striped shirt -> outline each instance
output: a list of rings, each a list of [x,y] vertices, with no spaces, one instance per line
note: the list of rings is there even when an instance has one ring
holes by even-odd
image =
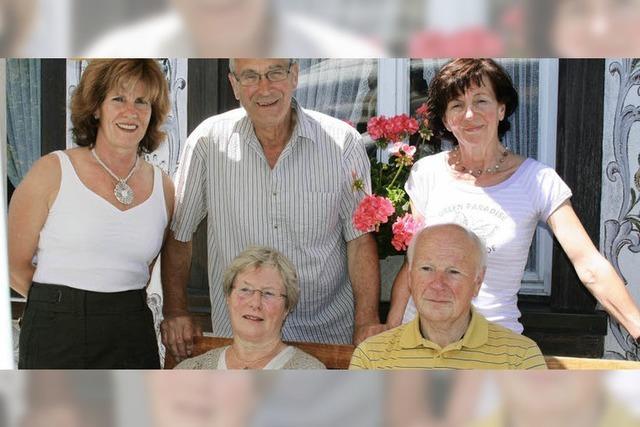
[[[271,170],[250,120],[243,109],[238,109],[207,119],[195,129],[186,142],[177,176],[177,206],[171,228],[178,240],[189,241],[202,219],[208,214],[208,269],[212,314],[213,334],[221,336],[232,336],[222,286],[223,271],[236,255],[251,245],[263,245],[279,250],[293,262],[299,275],[300,297],[298,305],[285,322],[282,335],[285,340],[329,343],[351,343],[354,315],[354,301],[347,268],[346,242],[363,234],[353,227],[352,215],[363,196],[362,192],[352,190],[353,175],[363,179],[366,191],[370,191],[370,167],[367,155],[358,132],[346,123],[317,112],[303,110],[294,100],[297,120],[291,138]]]
[[[410,322],[370,338],[359,345],[354,351],[349,369],[546,369],[544,358],[535,342],[508,329],[488,321],[473,309],[468,329],[462,339],[443,348],[436,344],[422,337],[419,327],[419,316]]]

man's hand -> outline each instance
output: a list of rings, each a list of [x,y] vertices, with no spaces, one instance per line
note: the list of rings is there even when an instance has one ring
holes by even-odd
[[[165,317],[161,324],[161,331],[162,341],[165,346],[170,352],[176,361],[179,362],[186,358],[191,357],[193,349],[193,338],[196,336],[202,336],[202,332],[200,327],[189,314],[179,314],[177,315],[169,315]]]
[[[373,324],[356,325],[354,329],[353,340],[353,344],[357,346],[359,344],[367,338],[371,336],[376,335],[389,329],[388,325],[377,323]]]

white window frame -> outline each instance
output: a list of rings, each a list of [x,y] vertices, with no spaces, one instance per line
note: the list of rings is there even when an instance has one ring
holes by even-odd
[[[555,168],[556,149],[558,80],[559,60],[554,58],[539,59],[538,142],[537,152],[539,161]],[[377,114],[389,116],[405,113],[409,114],[409,80],[410,58],[380,58],[378,62],[378,87]],[[551,287],[553,247],[553,237],[546,224],[538,225],[536,266],[534,272],[525,272],[520,293],[532,295],[550,295]]]

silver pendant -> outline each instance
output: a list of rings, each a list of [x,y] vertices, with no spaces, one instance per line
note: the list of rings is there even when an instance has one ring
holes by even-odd
[[[128,205],[132,204],[134,197],[134,193],[130,186],[128,186],[124,181],[119,181],[116,185],[114,189],[114,194],[117,200],[123,204]]]

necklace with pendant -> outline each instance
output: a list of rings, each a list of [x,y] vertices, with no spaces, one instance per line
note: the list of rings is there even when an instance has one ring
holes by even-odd
[[[128,174],[125,178],[120,178],[112,172],[98,156],[94,148],[90,151],[98,163],[116,180],[116,184],[114,188],[114,195],[119,202],[125,205],[129,205],[133,203],[134,197],[134,193],[131,187],[127,183],[138,165],[139,157],[137,155],[135,163]]]
[[[501,152],[496,164],[494,166],[484,169],[467,169],[462,163],[461,154],[458,146],[455,146],[452,151],[452,154],[455,159],[453,166],[456,171],[464,173],[468,173],[472,175],[477,178],[484,173],[491,174],[498,172],[505,161],[509,154],[509,149],[505,149]]]

